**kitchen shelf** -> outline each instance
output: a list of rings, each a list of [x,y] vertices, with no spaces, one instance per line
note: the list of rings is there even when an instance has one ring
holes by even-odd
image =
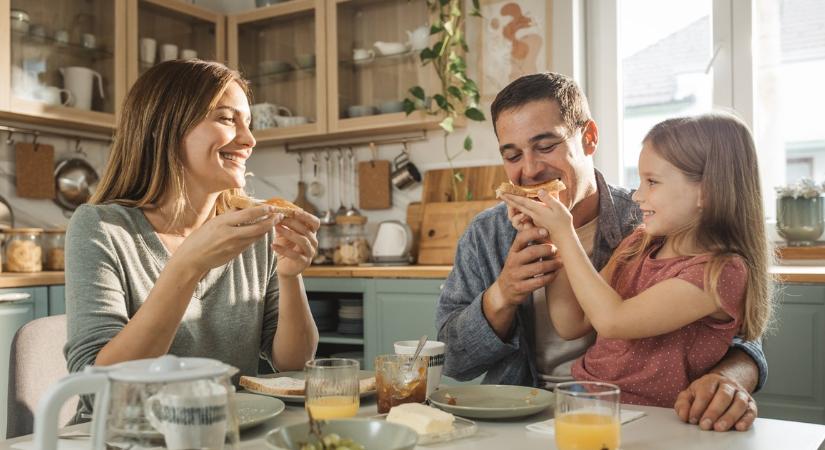
[[[91,60],[104,60],[114,58],[114,53],[105,47],[88,48],[72,42],[65,43],[56,41],[53,37],[40,37],[14,30],[12,30],[12,37],[27,45],[49,48],[55,51],[63,52],[67,52],[73,56],[84,58]]]
[[[332,332],[319,332],[319,343],[338,344],[342,344],[363,345],[364,341],[363,336],[352,335],[348,335]]]

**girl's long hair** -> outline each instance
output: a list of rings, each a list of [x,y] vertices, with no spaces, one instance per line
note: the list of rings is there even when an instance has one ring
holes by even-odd
[[[656,153],[685,174],[690,180],[700,183],[702,207],[700,215],[692,227],[664,237],[647,235],[616,251],[608,263],[606,271],[610,279],[618,268],[641,254],[658,239],[674,239],[675,249],[688,238],[694,238],[698,247],[712,256],[705,269],[705,290],[719,302],[717,289],[720,272],[733,255],[737,255],[743,259],[748,270],[746,295],[740,332],[746,340],[759,338],[771,323],[773,304],[773,284],[768,269],[773,257],[766,233],[756,151],[752,136],[746,124],[734,116],[723,113],[713,113],[696,116],[669,119],[655,125],[643,139]]]
[[[182,153],[185,136],[213,110],[228,87],[235,81],[251,101],[248,84],[239,73],[219,63],[196,60],[175,60],[158,64],[145,72],[135,83],[127,95],[119,119],[107,166],[90,204],[116,203],[124,206],[154,208],[169,195],[173,199],[170,226],[177,224],[188,205]],[[229,197],[245,195],[241,189],[230,189],[219,194],[216,206],[218,215],[228,209]]]

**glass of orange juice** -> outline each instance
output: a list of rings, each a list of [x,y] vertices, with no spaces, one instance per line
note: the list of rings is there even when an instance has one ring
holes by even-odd
[[[558,450],[617,450],[620,445],[620,390],[618,386],[606,383],[581,381],[556,384],[555,391],[556,400],[555,413],[555,439]]]
[[[308,361],[305,366],[306,384],[305,393],[306,397],[305,406],[311,413],[314,419],[323,420],[352,417],[356,415],[360,406],[359,395],[359,364],[357,360],[340,358],[327,358]]]

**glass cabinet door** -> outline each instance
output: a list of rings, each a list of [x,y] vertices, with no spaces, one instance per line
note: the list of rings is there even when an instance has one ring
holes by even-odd
[[[325,40],[323,0],[292,0],[257,9],[246,13],[229,16],[229,63],[238,70],[250,81],[254,102],[252,109],[252,125],[254,134],[259,142],[274,142],[298,137],[315,135],[326,131],[325,56],[324,44]]]
[[[330,96],[330,123],[333,131],[386,127],[421,122],[424,116],[417,113],[408,117],[402,111],[402,102],[412,86],[431,87],[435,77],[430,66],[422,67],[418,55],[428,44],[429,32],[427,3],[423,0],[330,0],[334,12],[330,19],[330,50],[336,55],[335,64],[330,77],[330,91],[337,93]]]
[[[112,127],[123,88],[123,40],[119,38],[125,14],[125,0],[10,0],[9,48],[10,67],[1,70],[10,70],[9,85],[10,91],[8,108],[14,113],[61,121],[81,123],[88,127]]]
[[[223,61],[225,35],[224,16],[206,9],[178,0],[131,0],[129,19],[129,85],[133,83],[138,76],[157,63],[174,59],[195,59]]]

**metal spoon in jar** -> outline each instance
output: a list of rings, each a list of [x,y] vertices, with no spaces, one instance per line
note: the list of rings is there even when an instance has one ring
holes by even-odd
[[[403,368],[403,372],[406,384],[408,384],[417,378],[417,374],[413,372],[420,354],[428,338],[428,335],[422,335],[418,342],[417,346],[412,358],[409,362],[404,364]]]

